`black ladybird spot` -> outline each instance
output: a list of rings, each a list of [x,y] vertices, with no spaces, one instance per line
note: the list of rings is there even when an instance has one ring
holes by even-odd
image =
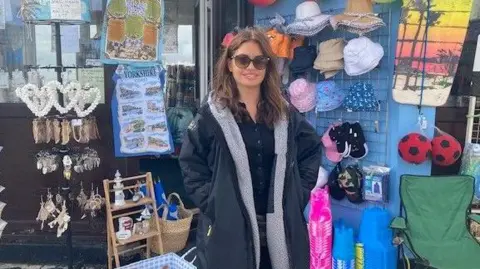
[[[455,160],[456,159],[459,158],[461,153],[459,153],[461,152],[457,150],[457,152],[456,150],[453,156]]]
[[[401,140],[402,143],[406,143],[409,139],[410,136],[408,135],[406,136],[404,136]]]
[[[442,148],[446,148],[450,147],[450,142],[446,140],[442,140],[440,144],[440,145]]]
[[[419,139],[421,142],[427,142],[427,138],[425,136],[421,135],[420,134]]]
[[[409,153],[414,156],[417,156],[415,155],[419,154],[419,149],[416,147],[410,147],[409,149]]]
[[[403,158],[402,151],[401,153],[400,149],[398,149],[398,153],[401,158]]]
[[[444,156],[439,154],[440,155],[436,155],[435,158],[437,161],[441,162],[445,161],[445,157]]]

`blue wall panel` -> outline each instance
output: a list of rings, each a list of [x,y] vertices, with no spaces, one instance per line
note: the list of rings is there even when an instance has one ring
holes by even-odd
[[[376,5],[375,10],[388,26],[366,35],[383,46],[385,54],[378,68],[367,74],[356,77],[350,77],[343,72],[339,73],[333,78],[340,87],[347,89],[352,84],[359,81],[371,83],[375,89],[377,98],[381,101],[381,108],[379,112],[361,113],[350,113],[341,108],[334,111],[308,116],[316,125],[319,135],[323,134],[328,125],[340,119],[344,121],[359,121],[362,125],[367,139],[370,152],[366,159],[361,162],[367,165],[372,164],[387,165],[392,168],[390,183],[390,203],[378,205],[388,208],[392,215],[398,215],[400,204],[398,191],[400,174],[414,174],[429,175],[431,168],[429,162],[422,165],[414,166],[406,163],[400,159],[397,153],[397,144],[400,138],[407,133],[418,129],[417,124],[418,111],[415,106],[399,104],[393,101],[391,91],[398,26],[401,9],[401,1],[388,5]],[[277,13],[283,16],[288,23],[294,20],[296,7],[303,0],[278,0],[275,4],[269,7],[255,9],[255,21],[257,25],[268,26],[271,18]],[[373,205],[373,203],[365,203],[361,205],[354,205],[345,200],[340,202],[334,201],[332,203],[334,218],[343,218],[351,225],[358,227],[361,215],[362,208]],[[340,31],[333,31],[330,26],[314,37],[310,39],[308,43],[317,45],[322,41],[337,37],[343,37],[348,41],[356,36]],[[342,13],[346,1],[330,0],[318,1],[323,13],[332,14]],[[429,122],[435,122],[435,108],[424,108],[423,113]],[[313,81],[319,81],[322,77],[313,72],[310,78]],[[326,159],[323,164],[327,169],[333,166]],[[376,127],[378,121],[378,132]]]

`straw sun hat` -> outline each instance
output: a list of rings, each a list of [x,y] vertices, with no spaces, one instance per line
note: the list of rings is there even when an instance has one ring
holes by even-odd
[[[336,15],[330,18],[331,25],[335,30],[339,28],[349,32],[359,34],[361,35],[375,30],[381,27],[385,26],[385,24],[373,11],[373,0],[349,0],[347,4],[346,8],[343,14]]]

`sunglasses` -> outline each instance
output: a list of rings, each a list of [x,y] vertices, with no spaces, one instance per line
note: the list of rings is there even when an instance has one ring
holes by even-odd
[[[270,60],[271,59],[265,56],[257,56],[252,59],[247,55],[243,54],[241,54],[231,57],[234,60],[235,64],[238,68],[245,69],[251,64],[249,63],[253,63],[253,66],[258,70],[265,70]]]

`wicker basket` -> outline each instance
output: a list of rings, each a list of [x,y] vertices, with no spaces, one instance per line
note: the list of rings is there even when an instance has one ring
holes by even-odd
[[[167,221],[168,209],[165,205],[159,208],[164,208],[163,212],[163,216],[159,220],[161,231],[161,238],[163,245],[163,252],[166,253],[173,252],[177,252],[185,248],[188,238],[191,226],[193,214],[190,210],[186,209],[180,197],[177,193],[172,193],[168,196],[167,203],[170,204],[173,197],[174,197],[179,201],[178,214],[179,219],[174,221],[168,219]],[[157,249],[156,245],[157,236],[151,242],[151,251],[158,254],[162,254],[160,250]]]

